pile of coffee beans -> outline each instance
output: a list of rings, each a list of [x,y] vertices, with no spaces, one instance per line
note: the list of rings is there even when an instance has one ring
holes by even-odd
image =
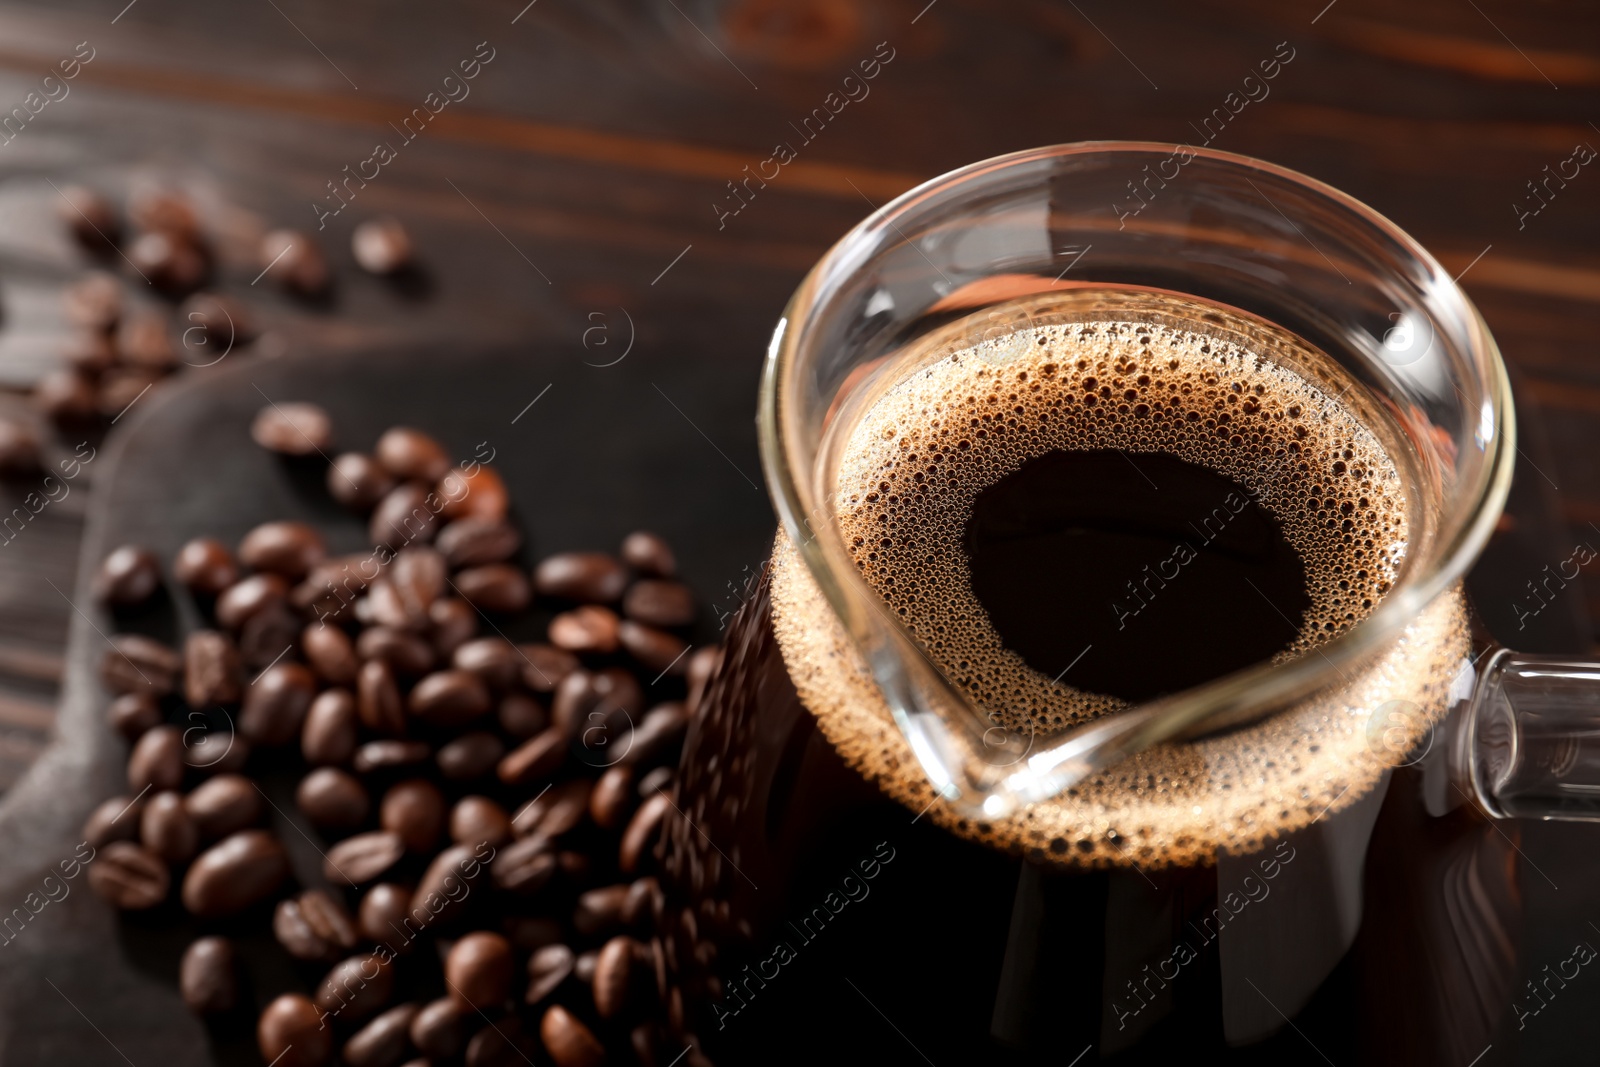
[[[252,1025],[263,1062],[288,1067],[463,1063],[470,1067],[552,1062],[559,1067],[707,1062],[684,1037],[656,930],[664,898],[652,870],[662,824],[672,809],[678,750],[719,654],[686,643],[696,606],[666,542],[646,531],[629,534],[618,551],[554,554],[526,570],[505,486],[492,466],[456,462],[426,433],[401,426],[383,433],[370,453],[337,453],[325,467],[328,494],[368,518],[369,550],[331,556],[318,529],[294,520],[257,525],[234,546],[204,537],[185,543],[167,567],[148,549],[123,545],[104,557],[93,591],[129,632],[113,634],[101,668],[111,726],[128,740],[127,791],[96,808],[83,831],[98,853],[87,870],[91,886],[112,904],[197,933],[175,975],[185,1002],[217,1029]],[[333,449],[332,420],[314,404],[268,406],[250,427],[255,440],[299,465]],[[131,630],[169,595],[193,600],[206,621],[174,646]],[[503,634],[531,610],[554,610],[543,641],[515,642]],[[269,928],[278,962],[249,966],[247,956]],[[309,841],[319,862],[295,861]],[[271,979],[297,972],[298,989]]]

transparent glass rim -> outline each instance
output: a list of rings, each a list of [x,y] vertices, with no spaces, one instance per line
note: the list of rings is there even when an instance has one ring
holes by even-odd
[[[825,306],[837,282],[850,275],[862,249],[929,198],[946,196],[997,171],[1077,156],[1185,151],[1200,159],[1254,170],[1298,187],[1391,239],[1428,279],[1430,295],[1458,305],[1468,329],[1465,351],[1482,384],[1492,426],[1481,467],[1461,484],[1440,517],[1439,533],[1424,559],[1412,561],[1406,576],[1371,614],[1344,633],[1318,647],[1320,655],[1260,664],[1141,706],[1147,731],[1156,739],[1181,736],[1215,718],[1219,711],[1251,706],[1270,709],[1336,682],[1344,670],[1393,640],[1423,608],[1462,577],[1486,543],[1508,496],[1515,458],[1515,425],[1509,378],[1500,354],[1482,315],[1439,262],[1400,227],[1368,205],[1308,175],[1252,157],[1171,143],[1135,141],[1093,141],[1033,148],[976,162],[925,182],[873,212],[840,238],[805,276],[788,303],[768,346],[758,404],[758,439],[768,490],[784,529],[811,576],[858,648],[872,640],[852,623],[851,597],[877,596],[851,562],[839,538],[814,532],[806,517],[825,514],[804,462],[803,430],[785,409],[786,383],[806,342],[806,324]]]

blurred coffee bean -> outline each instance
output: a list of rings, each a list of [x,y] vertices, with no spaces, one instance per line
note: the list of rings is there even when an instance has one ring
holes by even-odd
[[[171,863],[186,863],[197,851],[199,844],[199,829],[187,811],[181,794],[169,790],[155,793],[149,796],[141,814],[140,827],[140,842],[154,854]]]
[[[685,654],[689,647],[688,643],[667,631],[644,625],[630,619],[621,621],[618,630],[618,642],[632,657],[648,670],[678,676],[686,672]]]
[[[259,822],[263,811],[263,797],[256,785],[249,779],[237,774],[226,773],[217,775],[198,786],[184,798],[185,809],[198,828],[201,838],[208,841],[216,840],[252,826]]]
[[[369,273],[381,275],[393,274],[411,265],[413,254],[412,241],[404,226],[397,218],[386,217],[364,221],[357,226],[352,235],[352,252],[358,264]]]
[[[497,769],[497,774],[502,782],[510,786],[526,785],[553,774],[562,764],[566,756],[567,738],[558,730],[551,728],[520,745],[502,759]]]
[[[0,415],[0,477],[15,477],[37,473],[40,467],[40,457],[37,437],[32,430],[20,420]]]
[[[469,898],[471,888],[485,872],[485,863],[494,856],[493,850],[486,846],[451,845],[442,850],[428,865],[412,896],[411,914],[421,916],[432,915],[435,923],[448,923]]]
[[[504,754],[504,745],[494,734],[484,731],[474,731],[462,735],[440,747],[435,757],[436,762],[443,777],[454,782],[470,782],[491,774]]]
[[[377,1016],[348,1039],[342,1051],[342,1058],[346,1067],[396,1067],[409,1047],[409,1028],[419,1009],[416,1003],[406,1003],[390,1009]]]
[[[289,873],[287,854],[277,839],[266,830],[249,829],[230,835],[200,854],[189,869],[182,886],[182,900],[188,911],[203,919],[222,917],[240,912],[272,895]]]
[[[199,630],[189,633],[184,646],[184,693],[189,706],[196,709],[237,702],[241,696],[241,687],[239,657],[233,642],[223,633],[210,630]]]
[[[298,898],[288,898],[278,902],[274,910],[272,928],[275,939],[288,954],[296,959],[308,961],[329,962],[337,956],[339,949],[319,934],[308,920]]]
[[[129,795],[122,795],[107,799],[93,809],[83,825],[81,832],[83,839],[97,850],[114,841],[133,841],[139,836],[141,818],[145,800]]]
[[[227,629],[237,630],[252,616],[272,604],[283,604],[288,596],[288,585],[282,577],[274,574],[258,574],[246,577],[227,587],[218,597],[215,607],[215,614],[218,622]]]
[[[381,876],[398,862],[404,852],[404,844],[398,835],[387,831],[373,831],[346,838],[327,851],[323,874],[334,883],[356,886],[369,882]]]
[[[164,373],[141,368],[116,367],[100,375],[96,391],[96,409],[102,417],[115,421],[151,388],[162,379]]]
[[[464,600],[452,596],[437,600],[429,607],[429,618],[433,628],[433,641],[436,653],[442,658],[448,658],[462,644],[477,634],[479,616],[476,610]]]
[[[200,1015],[219,1014],[231,1011],[238,1002],[238,984],[236,954],[232,942],[221,936],[207,936],[192,942],[185,951],[180,962],[180,994],[190,1011]]]
[[[326,293],[331,283],[331,272],[322,250],[309,235],[300,232],[280,229],[268,233],[262,239],[259,250],[259,267],[285,289],[304,297],[316,298]]]
[[[357,708],[362,724],[375,733],[391,736],[402,736],[406,731],[406,722],[399,692],[388,664],[379,658],[363,662],[358,675]]]
[[[287,602],[271,602],[244,620],[239,628],[238,645],[240,661],[253,672],[264,669],[280,661],[298,643],[304,620]]]
[[[493,522],[504,521],[509,505],[509,494],[499,474],[491,467],[477,465],[474,470],[452,469],[440,479],[435,492],[443,503],[443,513],[448,519],[457,520],[469,518]]]
[[[274,521],[261,524],[249,531],[241,541],[238,550],[238,559],[253,570],[278,574],[292,582],[304,577],[312,566],[325,558],[326,550],[322,535],[308,524],[294,521]]]
[[[263,448],[288,456],[307,456],[325,452],[332,444],[332,419],[321,406],[309,402],[275,401],[260,409],[252,421],[250,432],[252,439]]]
[[[231,297],[216,293],[198,293],[184,303],[178,315],[182,329],[181,342],[185,352],[184,361],[192,365],[208,366],[227,355],[234,346],[246,344],[255,337],[254,323],[247,309]]]
[[[137,309],[124,314],[117,330],[115,348],[119,363],[126,367],[164,374],[174,370],[179,360],[173,341],[171,320],[167,314],[149,309]]]
[[[351,761],[351,766],[357,773],[368,774],[387,769],[395,769],[414,766],[428,761],[433,753],[424,741],[383,740],[364,743],[358,747]]]
[[[615,602],[622,595],[628,580],[627,572],[620,562],[606,554],[593,552],[569,552],[551,556],[540,562],[534,572],[535,587],[541,595],[598,604]]]
[[[511,559],[521,546],[521,536],[515,527],[502,519],[488,519],[469,516],[449,522],[438,534],[436,545],[452,566],[457,568],[501,562]]]
[[[572,950],[564,944],[553,944],[533,952],[528,963],[529,982],[524,999],[527,1004],[536,1005],[542,1002],[559,988],[572,974],[576,958]]]
[[[98,413],[98,400],[94,381],[79,369],[61,368],[47,373],[35,384],[32,401],[42,413],[59,424],[78,424],[94,419]]]
[[[634,621],[657,627],[674,627],[687,626],[693,622],[696,615],[692,591],[680,582],[656,579],[645,579],[634,583],[623,597],[623,613]]]
[[[354,697],[347,690],[335,688],[323,691],[311,703],[301,731],[301,750],[306,761],[313,765],[343,765],[351,759],[359,741],[358,730],[359,724]]]
[[[551,851],[549,840],[541,835],[521,838],[497,852],[490,866],[492,880],[498,889],[512,894],[531,895],[548,885],[558,870],[557,856]]]
[[[210,274],[210,264],[204,252],[189,241],[170,233],[148,232],[136,237],[126,250],[127,260],[138,274],[164,295],[177,299],[187,296],[204,285]]]
[[[313,623],[303,629],[300,640],[301,650],[312,668],[322,680],[332,685],[347,686],[355,683],[359,664],[353,643],[346,632],[336,626]]]
[[[585,778],[578,778],[554,787],[532,800],[519,811],[518,818],[528,823],[526,832],[539,834],[554,840],[578,828],[587,817],[594,782]]]
[[[608,654],[617,650],[619,643],[619,618],[610,609],[595,605],[583,605],[573,610],[559,614],[549,623],[548,638],[552,645],[576,653]]]
[[[598,954],[598,950],[590,950],[578,955],[574,965],[574,977],[585,986],[592,986],[594,978]]]
[[[493,1024],[482,1028],[469,1040],[463,1060],[464,1067],[517,1067],[532,1062],[529,1057],[535,1052],[535,1043],[523,1029],[520,1019],[513,1014],[493,1020]]]
[[[435,650],[424,638],[400,629],[383,626],[369,626],[359,635],[355,647],[356,654],[361,661],[377,660],[386,663],[396,675],[416,677],[428,672],[436,660]]]
[[[472,845],[485,842],[498,848],[511,839],[510,817],[503,807],[487,797],[471,795],[459,799],[452,809],[449,821],[450,836],[457,844]]]
[[[86,330],[104,334],[113,331],[123,311],[123,294],[121,282],[113,275],[102,272],[91,272],[67,288],[63,294],[63,312],[69,322]]]
[[[453,1060],[462,1053],[478,1016],[454,997],[446,996],[424,1005],[412,1020],[409,1030],[410,1040],[417,1050],[434,1062]]]
[[[239,773],[248,761],[252,746],[249,741],[235,733],[230,722],[226,727],[211,728],[207,725],[195,725],[185,730],[183,735],[184,751],[183,761],[188,766],[209,775]]]
[[[560,1005],[551,1005],[545,1012],[540,1023],[540,1038],[557,1067],[602,1067],[605,1061],[605,1049],[592,1032],[575,1016]]]
[[[532,592],[527,578],[521,569],[510,564],[500,563],[467,568],[458,572],[454,580],[455,589],[460,596],[478,609],[491,613],[513,614],[525,610],[531,601]]]
[[[168,233],[189,241],[198,241],[200,237],[200,223],[191,203],[182,193],[166,188],[144,188],[136,191],[130,199],[128,207],[129,220],[135,228],[142,231]]]
[[[357,924],[361,936],[379,944],[386,944],[398,951],[402,951],[409,947],[409,941],[414,935],[414,923],[409,927],[411,891],[405,887],[394,883],[380,882],[369,888],[362,898],[358,910]]]
[[[623,561],[643,575],[653,577],[671,577],[676,572],[676,559],[670,547],[659,535],[646,531],[634,531],[623,540],[620,553]]]
[[[298,663],[283,661],[264,670],[246,689],[238,721],[239,732],[248,740],[262,745],[281,745],[297,738],[316,690],[316,680],[309,669]]]
[[[599,730],[587,740],[607,742],[619,737],[633,724],[643,705],[643,690],[631,671],[613,667],[596,672],[576,671],[566,677],[557,690],[552,703],[552,722],[570,740],[583,741],[587,732]]]
[[[295,796],[297,806],[317,828],[330,831],[350,830],[362,824],[370,810],[371,802],[365,787],[353,776],[335,767],[324,766],[312,770],[298,785]]]
[[[62,188],[54,206],[58,217],[80,245],[91,250],[102,251],[115,245],[121,235],[121,226],[116,212],[110,201],[97,191],[81,185],[70,185]]]
[[[622,914],[630,886],[624,883],[590,890],[580,894],[577,900],[572,919],[573,927],[585,937],[594,938],[606,935],[622,927]]]
[[[475,1010],[488,1011],[502,1006],[509,999],[513,960],[511,949],[505,938],[495,932],[477,931],[463,936],[449,950],[444,963],[446,984],[453,995]]]
[[[90,376],[106,372],[117,362],[118,354],[115,343],[109,335],[93,331],[81,331],[70,337],[64,344],[61,351],[62,359],[73,369]]]
[[[273,1000],[262,1013],[257,1023],[257,1045],[264,1062],[275,1067],[323,1067],[332,1055],[333,1030],[324,1022],[322,1013],[310,999],[300,994],[284,994]]]
[[[326,476],[326,484],[329,494],[340,504],[357,511],[369,511],[395,487],[395,480],[372,456],[356,452],[347,452],[339,455],[332,460]]]
[[[650,709],[635,727],[628,750],[623,754],[621,762],[629,766],[646,767],[673,757],[686,734],[690,718],[687,706],[680,702],[667,702]]]
[[[170,888],[170,878],[166,862],[141,845],[119,840],[110,842],[97,853],[94,861],[87,867],[89,883],[96,893],[116,907],[126,910],[141,910],[154,907],[165,900]]]
[[[589,795],[589,815],[597,825],[606,830],[619,829],[631,812],[634,799],[632,770],[625,766],[611,766],[598,779]]]
[[[180,787],[184,772],[182,732],[175,726],[159,725],[145,732],[134,745],[128,758],[127,773],[129,787],[137,794],[148,787],[154,790],[172,790]]]
[[[457,647],[451,657],[454,668],[472,673],[484,683],[500,693],[508,690],[517,682],[526,663],[521,653],[505,638],[497,636],[470,640]]]
[[[566,677],[579,669],[580,661],[571,652],[541,643],[532,643],[518,646],[524,660],[522,680],[525,685],[536,692],[554,692]]]
[[[647,799],[659,792],[670,791],[675,777],[675,769],[671,766],[659,766],[640,779],[637,793],[641,799]]]
[[[524,740],[542,732],[549,724],[549,717],[543,706],[532,698],[521,693],[512,692],[506,695],[498,704],[497,717],[501,728],[514,740]]]
[[[161,573],[159,561],[153,552],[135,545],[124,545],[115,549],[104,557],[94,580],[94,595],[100,601],[113,607],[131,607],[141,604],[151,598],[161,585]]]
[[[513,914],[502,918],[502,929],[510,943],[520,952],[536,952],[540,949],[561,942],[564,934],[561,924],[553,918]]]
[[[436,727],[458,728],[485,714],[493,704],[487,688],[476,675],[464,670],[450,669],[429,674],[419,681],[409,694],[408,705],[411,714]]]
[[[424,779],[412,779],[392,785],[382,799],[380,806],[380,825],[386,830],[395,833],[409,850],[420,853],[430,852],[437,842],[445,822],[445,802],[442,794],[436,786]]]
[[[621,912],[621,920],[626,927],[636,930],[643,930],[652,922],[656,913],[664,902],[663,894],[658,880],[652,876],[638,879],[630,885]]]
[[[428,625],[428,610],[432,603],[445,593],[448,581],[448,566],[443,555],[434,548],[423,545],[413,545],[400,550],[389,567],[387,579],[394,589],[406,618],[411,622],[409,628],[422,629]]]
[[[668,811],[672,809],[672,801],[663,793],[657,793],[644,801],[631,819],[623,835],[619,850],[619,867],[624,873],[631,874],[637,871],[640,863],[647,850],[654,844]]]
[[[174,559],[173,575],[176,580],[196,593],[208,596],[216,596],[238,581],[239,571],[231,552],[218,540],[211,538],[196,538],[184,544]]]
[[[592,981],[592,994],[596,1010],[602,1019],[618,1019],[627,1011],[633,992],[639,950],[643,947],[627,935],[618,935],[605,943],[599,951]]]
[[[376,506],[369,521],[369,538],[374,545],[387,545],[397,550],[407,544],[430,542],[438,529],[438,515],[428,506],[429,490],[417,482],[404,482],[385,495]]]
[[[112,700],[107,713],[108,724],[117,732],[130,741],[135,740],[148,730],[160,724],[163,717],[155,697],[148,692],[138,692],[119,695]]]
[[[438,442],[423,432],[407,427],[393,427],[385,432],[378,441],[374,452],[378,462],[396,478],[404,480],[416,480],[431,486],[439,481],[451,467],[449,456]]]

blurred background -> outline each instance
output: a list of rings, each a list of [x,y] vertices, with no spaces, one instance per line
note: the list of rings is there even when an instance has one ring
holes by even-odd
[[[752,422],[760,357],[789,292],[826,247],[868,212],[919,182],[976,159],[1046,143],[1115,138],[1203,143],[1300,169],[1371,204],[1425,244],[1460,280],[1487,317],[1514,375],[1524,438],[1514,504],[1473,583],[1476,602],[1503,641],[1534,651],[1592,651],[1595,583],[1587,574],[1535,602],[1529,585],[1600,541],[1600,210],[1600,20],[1600,11],[1575,5],[1459,0],[1126,5],[1048,0],[532,0],[316,4],[295,0],[62,0],[0,4],[0,414],[34,429],[48,461],[102,446],[111,419],[152,398],[123,384],[86,429],[57,430],[32,396],[79,342],[62,296],[95,269],[120,276],[126,300],[160,321],[176,358],[135,384],[208,373],[191,349],[190,320],[120,252],[85,253],[63,221],[71,185],[99,190],[122,215],[130,199],[168,190],[192,203],[215,257],[207,289],[233,298],[260,335],[227,360],[426,345],[446,367],[455,351],[536,337],[568,399],[594,387],[623,391],[640,415],[546,441],[549,464],[640,464],[662,438],[706,449],[693,479],[704,502],[736,501],[750,531],[767,528]],[[85,511],[106,468],[93,464],[0,546],[0,791],[14,783],[50,740]],[[1530,913],[1552,919],[1549,953],[1532,930],[1529,960],[1559,959],[1582,920],[1581,865],[1561,827],[1531,826],[1518,839],[1527,862],[1573,875],[1524,879]],[[313,301],[283,290],[285,266],[261,255],[264,234],[283,227],[309,233],[331,264],[332,288]],[[360,270],[350,243],[360,222],[398,218],[414,243],[416,266],[392,278]],[[13,514],[36,485],[0,483],[0,513]],[[733,580],[750,560],[731,555],[703,570]],[[1249,89],[1243,80],[1275,58],[1277,75]],[[508,420],[528,399],[504,397]],[[584,507],[608,506],[600,485]]]

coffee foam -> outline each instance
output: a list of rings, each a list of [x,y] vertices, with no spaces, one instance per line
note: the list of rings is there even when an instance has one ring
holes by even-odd
[[[1250,331],[1208,328],[1218,314],[1126,320],[1056,321],[1036,302],[1017,329],[974,345],[951,344],[908,360],[916,369],[879,388],[836,449],[835,514],[844,542],[867,580],[950,679],[997,725],[1042,736],[1123,708],[1117,697],[1080,691],[1035,671],[1003,644],[973,592],[960,542],[976,493],[1053,449],[1119,449],[1135,479],[1139,453],[1161,452],[1210,468],[1251,489],[1306,564],[1309,601],[1297,639],[1275,659],[1304,655],[1366,617],[1396,580],[1405,556],[1409,526],[1404,480],[1378,438],[1328,389],[1247,347]],[[997,845],[1077,864],[1207,862],[1220,849],[1243,851],[1355,801],[1377,783],[1401,738],[1419,738],[1437,717],[1466,641],[1463,604],[1457,590],[1435,601],[1386,653],[1350,674],[1342,689],[1226,737],[1148,751],[1065,795],[998,823],[971,823],[936,803],[932,815],[951,828]],[[773,581],[774,627],[800,695],[846,760],[916,811],[934,797],[863,667],[787,541],[779,538]],[[1383,704],[1390,744],[1373,748],[1365,726]],[[1306,347],[1293,361],[1303,366],[1323,357]]]

